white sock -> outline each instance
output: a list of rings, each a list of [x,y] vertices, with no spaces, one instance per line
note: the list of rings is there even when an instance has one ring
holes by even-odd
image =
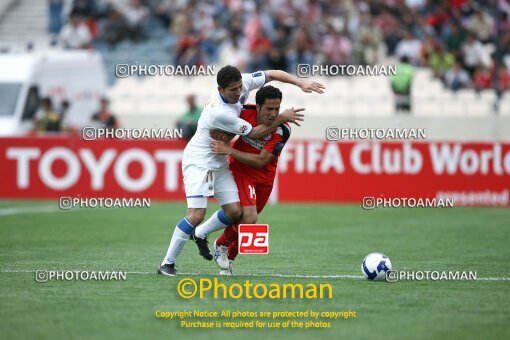
[[[225,228],[232,223],[225,215],[222,209],[221,209],[216,212],[206,221],[200,225],[195,229],[195,235],[200,238],[206,238],[207,236],[215,231]]]
[[[193,227],[184,217],[176,226],[173,234],[168,248],[167,253],[161,265],[175,263],[177,257],[181,252],[185,244],[189,239],[189,235],[193,232]]]

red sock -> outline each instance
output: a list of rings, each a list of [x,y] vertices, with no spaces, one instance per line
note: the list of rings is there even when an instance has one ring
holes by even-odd
[[[229,247],[233,242],[237,242],[238,233],[237,232],[237,225],[229,225],[220,236],[216,241],[216,244],[219,245]]]
[[[235,229],[235,238],[230,240],[232,241],[230,245],[229,244],[228,255],[228,259],[233,261],[236,257],[238,254],[238,228],[239,224],[236,224],[234,228],[232,229]]]
[[[228,249],[228,259],[234,261],[236,257],[238,254],[238,245],[237,241],[232,243],[231,243]]]

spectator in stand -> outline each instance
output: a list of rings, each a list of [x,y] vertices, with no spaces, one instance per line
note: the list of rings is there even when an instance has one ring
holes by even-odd
[[[177,7],[176,3],[172,0],[163,0],[156,2],[154,5],[154,15],[160,20],[161,20],[165,28],[170,28],[173,18],[172,13],[174,13]]]
[[[408,113],[411,109],[411,88],[412,82],[414,75],[414,67],[409,62],[408,58],[404,55],[397,66],[397,74],[390,77],[391,86],[393,91],[395,95],[396,110],[407,111]]]
[[[244,35],[243,24],[244,22],[241,13],[234,13],[231,15],[231,19],[232,20],[227,23],[228,27],[228,30],[237,37],[239,38],[237,39],[245,40],[246,38]],[[244,46],[244,42],[240,45]]]
[[[196,66],[203,65],[204,63],[202,55],[202,51],[199,46],[201,41],[202,37],[195,34],[191,25],[187,24],[185,28],[185,32],[180,36],[177,43],[177,47],[175,59],[175,64],[184,66],[185,65],[191,66],[196,65]]]
[[[275,34],[275,38],[273,41],[273,46],[277,47],[281,51],[285,54],[288,52],[290,41],[291,40],[287,30],[285,28],[282,23],[282,25],[278,27]]]
[[[259,29],[257,33],[253,38],[249,47],[251,60],[249,67],[251,70],[268,69],[267,62],[268,64],[267,57],[271,48],[271,40],[268,38],[263,29]]]
[[[426,0],[405,0],[405,5],[410,8],[414,9],[418,9],[423,8],[426,4]]]
[[[215,64],[218,62],[219,54],[219,46],[225,41],[228,36],[228,32],[222,25],[219,17],[215,17],[212,22],[212,27],[205,30],[204,34],[204,38],[202,42],[202,47],[205,53],[207,60],[207,64]]]
[[[230,64],[236,66],[242,73],[246,72],[248,64],[249,56],[245,48],[241,48],[237,38],[233,33],[230,33],[230,39],[222,44],[219,50],[219,61],[220,65],[226,65]]]
[[[290,68],[291,72],[295,72],[298,64],[311,64],[314,62],[313,47],[313,41],[308,31],[303,27],[296,30],[293,36],[289,54],[289,60]]]
[[[118,129],[120,126],[119,122],[115,115],[110,111],[109,106],[109,101],[106,97],[102,97],[100,101],[100,110],[92,116],[92,121],[100,127],[106,129]]]
[[[96,0],[74,0],[73,5],[73,11],[80,15],[84,20],[85,26],[86,24],[93,38],[97,37],[97,27],[96,18],[97,14],[96,7]]]
[[[478,91],[489,89],[492,88],[493,78],[493,72],[489,69],[485,67],[481,66],[480,66],[476,68],[476,69],[473,76],[473,86],[477,92]]]
[[[288,64],[287,59],[283,50],[277,47],[273,47],[267,54],[266,58],[267,62],[267,69],[279,70],[288,71]]]
[[[206,63],[235,64],[245,72],[253,72],[261,68],[287,69],[295,73],[297,64],[365,64],[374,65],[382,62],[380,55],[383,50],[391,57],[406,57],[412,65],[426,65],[432,68],[436,76],[444,75],[446,69],[453,69],[452,56],[462,63],[462,67],[472,76],[477,66],[492,67],[490,54],[482,44],[488,42],[498,42],[502,53],[495,56],[497,63],[505,62],[510,68],[510,6],[508,0],[494,0],[488,2],[469,0],[387,0],[383,1],[367,0],[344,1],[314,0],[295,1],[287,0],[228,1],[214,0],[207,1],[185,0],[73,0],[74,7],[90,18],[90,5],[96,9],[96,13],[105,13],[106,3],[119,11],[110,10],[110,16],[100,15],[99,25],[103,30],[99,40],[115,43],[130,37],[137,42],[141,37],[142,28],[158,29],[156,24],[146,25],[149,15],[157,19],[170,30],[165,38],[164,32],[146,32],[150,40],[161,39],[161,51],[170,53],[178,65],[202,65]],[[498,1],[501,9],[499,31],[496,33],[494,5]],[[156,60],[165,53],[155,53],[153,58],[147,52],[148,60]],[[436,44],[443,42],[443,48],[439,51]]]
[[[463,45],[462,50],[464,58],[463,61],[464,67],[470,75],[474,74],[475,68],[481,65],[490,66],[485,64],[485,61],[488,56],[486,56],[487,53],[484,48],[480,41],[476,40],[476,38],[473,34],[469,34],[466,43]]]
[[[71,105],[71,103],[66,99],[64,99],[61,103],[59,111],[58,111],[60,118],[59,126],[59,130],[62,131],[64,130],[62,125],[65,121],[66,117],[66,115]],[[66,127],[67,131],[69,127]]]
[[[509,12],[503,12],[501,13],[500,22],[500,34],[507,33],[509,33],[510,31],[510,10],[509,8]]]
[[[439,4],[439,6],[430,6],[435,9],[426,17],[425,21],[427,25],[433,28],[435,34],[440,35],[446,23],[450,22],[450,16],[448,13],[448,4]]]
[[[500,48],[501,52],[501,56],[497,56],[498,58],[498,62],[504,63],[509,71],[510,69],[510,2],[507,1],[506,8],[506,12],[502,12],[501,15],[499,27],[499,33],[497,36],[499,40]]]
[[[494,31],[494,20],[489,14],[484,12],[479,6],[475,6],[475,10],[474,14],[470,16],[465,27],[474,34],[478,40],[479,40],[483,43],[491,42]]]
[[[191,15],[188,10],[182,9],[177,12],[173,18],[171,25],[169,26],[171,34],[172,33],[178,36],[185,34],[190,28],[191,24]]]
[[[445,73],[454,66],[455,62],[455,58],[452,53],[447,52],[441,44],[437,44],[435,48],[435,52],[431,53],[428,59],[428,65],[433,71],[435,77],[441,79],[442,79]]]
[[[471,84],[470,77],[468,72],[462,68],[460,63],[456,62],[453,68],[447,71],[444,78],[445,83],[448,88],[454,91],[457,91],[461,89],[469,88]]]
[[[136,42],[145,39],[144,25],[143,27],[144,21],[148,19],[150,13],[148,8],[142,4],[140,0],[131,0],[129,5],[124,9],[123,14],[126,20],[127,24],[128,33],[131,40]]]
[[[255,9],[255,11],[249,18],[246,22],[244,29],[244,33],[247,39],[250,46],[257,44],[257,40],[260,40],[261,38],[270,40],[274,39],[275,35],[275,31],[273,21],[266,11],[265,12],[259,4]]]
[[[426,35],[422,40],[421,54],[422,60],[420,64],[421,65],[427,66],[430,56],[435,53],[440,43],[436,38],[434,35],[426,34]]]
[[[361,18],[361,26],[358,33],[357,38],[355,45],[355,52],[358,60],[360,64],[369,65],[373,65],[377,63],[379,53],[382,40],[382,34],[379,28],[375,27],[371,17],[368,13],[364,13]]]
[[[59,132],[61,124],[61,117],[53,108],[52,101],[48,96],[40,100],[40,108],[36,113],[33,121],[36,132]]]
[[[95,15],[95,10],[96,0],[73,0],[73,2],[72,6],[73,10],[83,16],[86,16],[91,17]]]
[[[284,28],[281,26],[277,28],[275,34],[275,38],[272,43],[272,47],[266,56],[267,64],[267,69],[276,69],[285,71],[289,73],[289,64],[287,56],[287,52],[289,43],[289,38]]]
[[[190,140],[196,132],[198,121],[200,117],[202,111],[196,104],[195,95],[187,95],[186,99],[188,106],[188,110],[180,118],[177,124],[177,128],[182,129],[183,136],[186,140]]]
[[[383,36],[383,40],[390,55],[394,55],[395,53],[396,47],[401,38],[399,34],[399,30],[400,24],[395,15],[390,12],[389,9],[381,8],[381,13],[373,19],[375,26],[379,28],[382,32]],[[377,5],[374,6],[377,8]]]
[[[71,49],[83,49],[91,47],[91,43],[92,37],[88,28],[84,23],[83,19],[77,12],[72,12],[70,16],[69,22],[63,28],[60,33],[59,39],[60,43],[64,48]]]
[[[510,89],[510,73],[507,68],[503,65],[501,65],[498,69],[498,76],[499,90],[501,93],[506,91]]]
[[[47,0],[48,4],[49,24],[48,30],[50,34],[56,36],[59,34],[62,27],[62,12],[64,4],[64,0]]]
[[[328,30],[326,34],[323,39],[322,51],[326,58],[325,63],[331,65],[336,64],[334,65],[346,64],[350,63],[353,51],[353,47],[351,42],[347,35],[341,33],[339,29],[336,29],[333,25],[329,25]]]
[[[455,22],[449,25],[447,32],[444,37],[444,41],[446,49],[452,53],[456,58],[461,58],[461,50],[467,38],[467,35],[465,30],[459,27]]]
[[[106,17],[104,21],[104,27],[103,32],[101,36],[105,41],[111,45],[115,45],[121,41],[128,38],[128,33],[127,24],[123,14],[113,8],[108,8],[106,11]]]
[[[208,36],[206,35],[213,33],[214,27],[214,21],[213,14],[210,10],[209,7],[205,6],[201,3],[197,3],[193,8],[193,9],[190,13],[192,18],[191,23],[194,32],[195,32],[202,37],[202,41]],[[205,45],[201,47],[205,49]]]

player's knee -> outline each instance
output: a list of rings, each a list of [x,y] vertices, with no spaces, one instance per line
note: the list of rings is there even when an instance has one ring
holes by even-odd
[[[241,205],[230,206],[227,210],[224,210],[225,215],[228,219],[230,221],[233,223],[239,221],[242,215],[242,210],[240,206]]]
[[[186,217],[189,222],[194,226],[197,226],[204,220],[205,216],[205,209],[189,209],[188,213]]]

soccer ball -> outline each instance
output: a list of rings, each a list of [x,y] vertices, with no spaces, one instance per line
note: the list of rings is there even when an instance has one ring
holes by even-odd
[[[381,253],[372,253],[367,255],[363,261],[361,267],[361,269],[365,277],[370,280],[385,280],[387,271],[392,269],[391,261],[388,257]]]

